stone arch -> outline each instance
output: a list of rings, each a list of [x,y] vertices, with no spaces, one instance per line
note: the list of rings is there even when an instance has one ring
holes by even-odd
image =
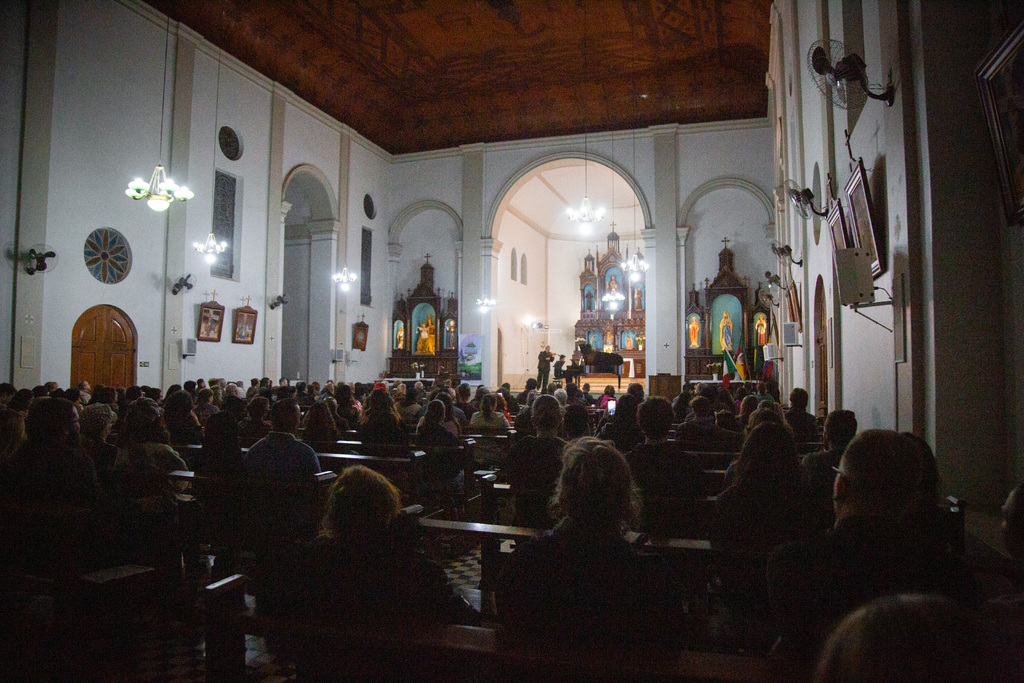
[[[763,206],[766,216],[766,226],[774,226],[774,208],[773,203],[766,193],[755,184],[742,178],[725,176],[713,179],[706,182],[697,187],[685,200],[679,212],[680,222],[677,227],[686,227],[690,225],[689,218],[691,212],[698,201],[704,196],[721,189],[731,188],[745,191],[753,195]]]
[[[332,184],[324,173],[317,167],[311,164],[299,164],[291,169],[286,176],[282,185],[282,197],[286,197],[290,187],[295,183],[295,187],[303,193],[309,205],[310,213],[307,219],[302,222],[338,221],[337,203]]]
[[[496,219],[508,200],[528,178],[535,169],[550,163],[562,160],[583,160],[592,161],[610,168],[627,182],[637,198],[642,210],[645,229],[653,227],[649,204],[638,182],[623,166],[608,158],[592,153],[585,153],[577,151],[563,151],[545,155],[528,163],[512,174],[497,194],[489,209],[487,219],[484,224],[482,238],[494,238],[493,230]]]
[[[401,211],[389,227],[389,242],[393,244],[399,244],[402,232],[408,223],[417,215],[425,211],[435,210],[446,213],[452,220],[452,224],[448,226],[453,241],[457,243],[463,239],[463,223],[461,218],[455,210],[446,203],[435,200],[420,200],[411,204]]]

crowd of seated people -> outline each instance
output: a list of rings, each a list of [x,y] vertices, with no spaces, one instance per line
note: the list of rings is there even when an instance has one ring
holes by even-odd
[[[876,430],[858,433],[854,413],[838,410],[825,418],[821,450],[800,457],[796,444],[818,442],[817,424],[806,411],[806,392],[793,390],[786,410],[768,388],[686,386],[673,404],[659,397],[644,399],[639,384],[620,395],[605,392],[605,410],[588,402],[589,388],[569,384],[560,396],[530,388],[515,398],[505,386],[494,392],[444,384],[286,385],[255,381],[243,398],[240,385],[215,381],[172,387],[164,397],[154,388],[43,387],[27,391],[0,384],[0,501],[8,505],[96,510],[90,523],[104,526],[93,563],[134,562],[158,567],[173,585],[183,522],[169,471],[192,469],[210,481],[195,491],[219,525],[231,526],[239,488],[217,488],[216,481],[235,479],[311,482],[320,468],[315,445],[338,439],[351,426],[361,441],[450,450],[475,431],[515,429],[517,436],[499,473],[509,482],[518,525],[553,530],[517,548],[502,570],[497,593],[498,618],[510,629],[544,637],[683,645],[686,607],[668,562],[628,544],[622,532],[641,523],[644,497],[702,497],[698,446],[736,453],[717,498],[707,540],[715,550],[763,556],[767,629],[780,656],[811,659],[824,650],[821,680],[832,680],[865,625],[885,625],[893,610],[978,615],[977,593],[963,560],[954,555],[938,512],[938,470],[928,444],[912,435]],[[478,617],[456,598],[447,579],[419,550],[392,485],[378,473],[349,467],[330,490],[327,515],[319,529],[296,499],[262,520],[248,520],[287,540],[266,553],[289,583],[265,586],[263,606],[295,614],[341,605],[373,616],[382,604],[442,622],[475,623]],[[1024,630],[1002,627],[1023,613],[1011,597],[986,606],[985,639],[1001,652],[1018,652]],[[422,483],[421,495],[452,495],[466,486],[453,462],[436,462]],[[1007,547],[1024,566],[1024,516],[1018,487],[1005,507]],[[938,595],[920,604],[909,598],[873,600],[906,593]],[[855,647],[869,650],[886,644],[860,638]],[[615,415],[606,414],[614,396]]]

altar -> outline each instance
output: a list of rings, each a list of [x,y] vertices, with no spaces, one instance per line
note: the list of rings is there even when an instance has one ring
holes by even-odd
[[[419,372],[424,378],[453,377],[458,370],[458,300],[453,291],[444,295],[439,288],[434,288],[434,269],[427,259],[421,267],[420,281],[414,290],[407,290],[407,295],[396,300],[393,306],[390,335],[391,355],[388,359],[387,377],[392,378],[404,378],[415,377]]]
[[[589,250],[584,260],[584,269],[580,275],[580,317],[575,326],[576,349],[572,359],[579,362],[581,358],[580,347],[585,344],[598,351],[619,354],[623,359],[623,377],[645,377],[646,352],[646,274],[644,270],[631,268],[628,250],[624,257],[620,251],[620,237],[613,229],[607,236],[606,250],[595,257]]]

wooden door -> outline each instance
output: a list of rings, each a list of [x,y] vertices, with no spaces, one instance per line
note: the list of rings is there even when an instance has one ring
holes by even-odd
[[[503,382],[503,358],[504,354],[503,333],[501,327],[497,326],[497,354],[496,367],[497,385],[500,387]]]
[[[817,279],[815,290],[814,330],[815,340],[815,380],[817,409],[816,414],[819,416],[828,414],[828,346],[827,317],[825,304],[823,278],[819,275]]]
[[[118,308],[107,305],[98,305],[85,311],[75,323],[72,335],[71,381],[69,386],[74,386],[84,380],[95,386],[100,384],[115,387],[129,387],[136,383],[136,359],[137,337],[135,326],[129,317]]]

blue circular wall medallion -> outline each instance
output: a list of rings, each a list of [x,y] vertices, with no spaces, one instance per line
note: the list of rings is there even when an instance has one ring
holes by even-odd
[[[111,228],[97,228],[86,238],[84,248],[84,256],[85,264],[94,278],[105,284],[117,284],[126,278],[130,271],[132,263],[132,254],[127,239],[119,232]]]

